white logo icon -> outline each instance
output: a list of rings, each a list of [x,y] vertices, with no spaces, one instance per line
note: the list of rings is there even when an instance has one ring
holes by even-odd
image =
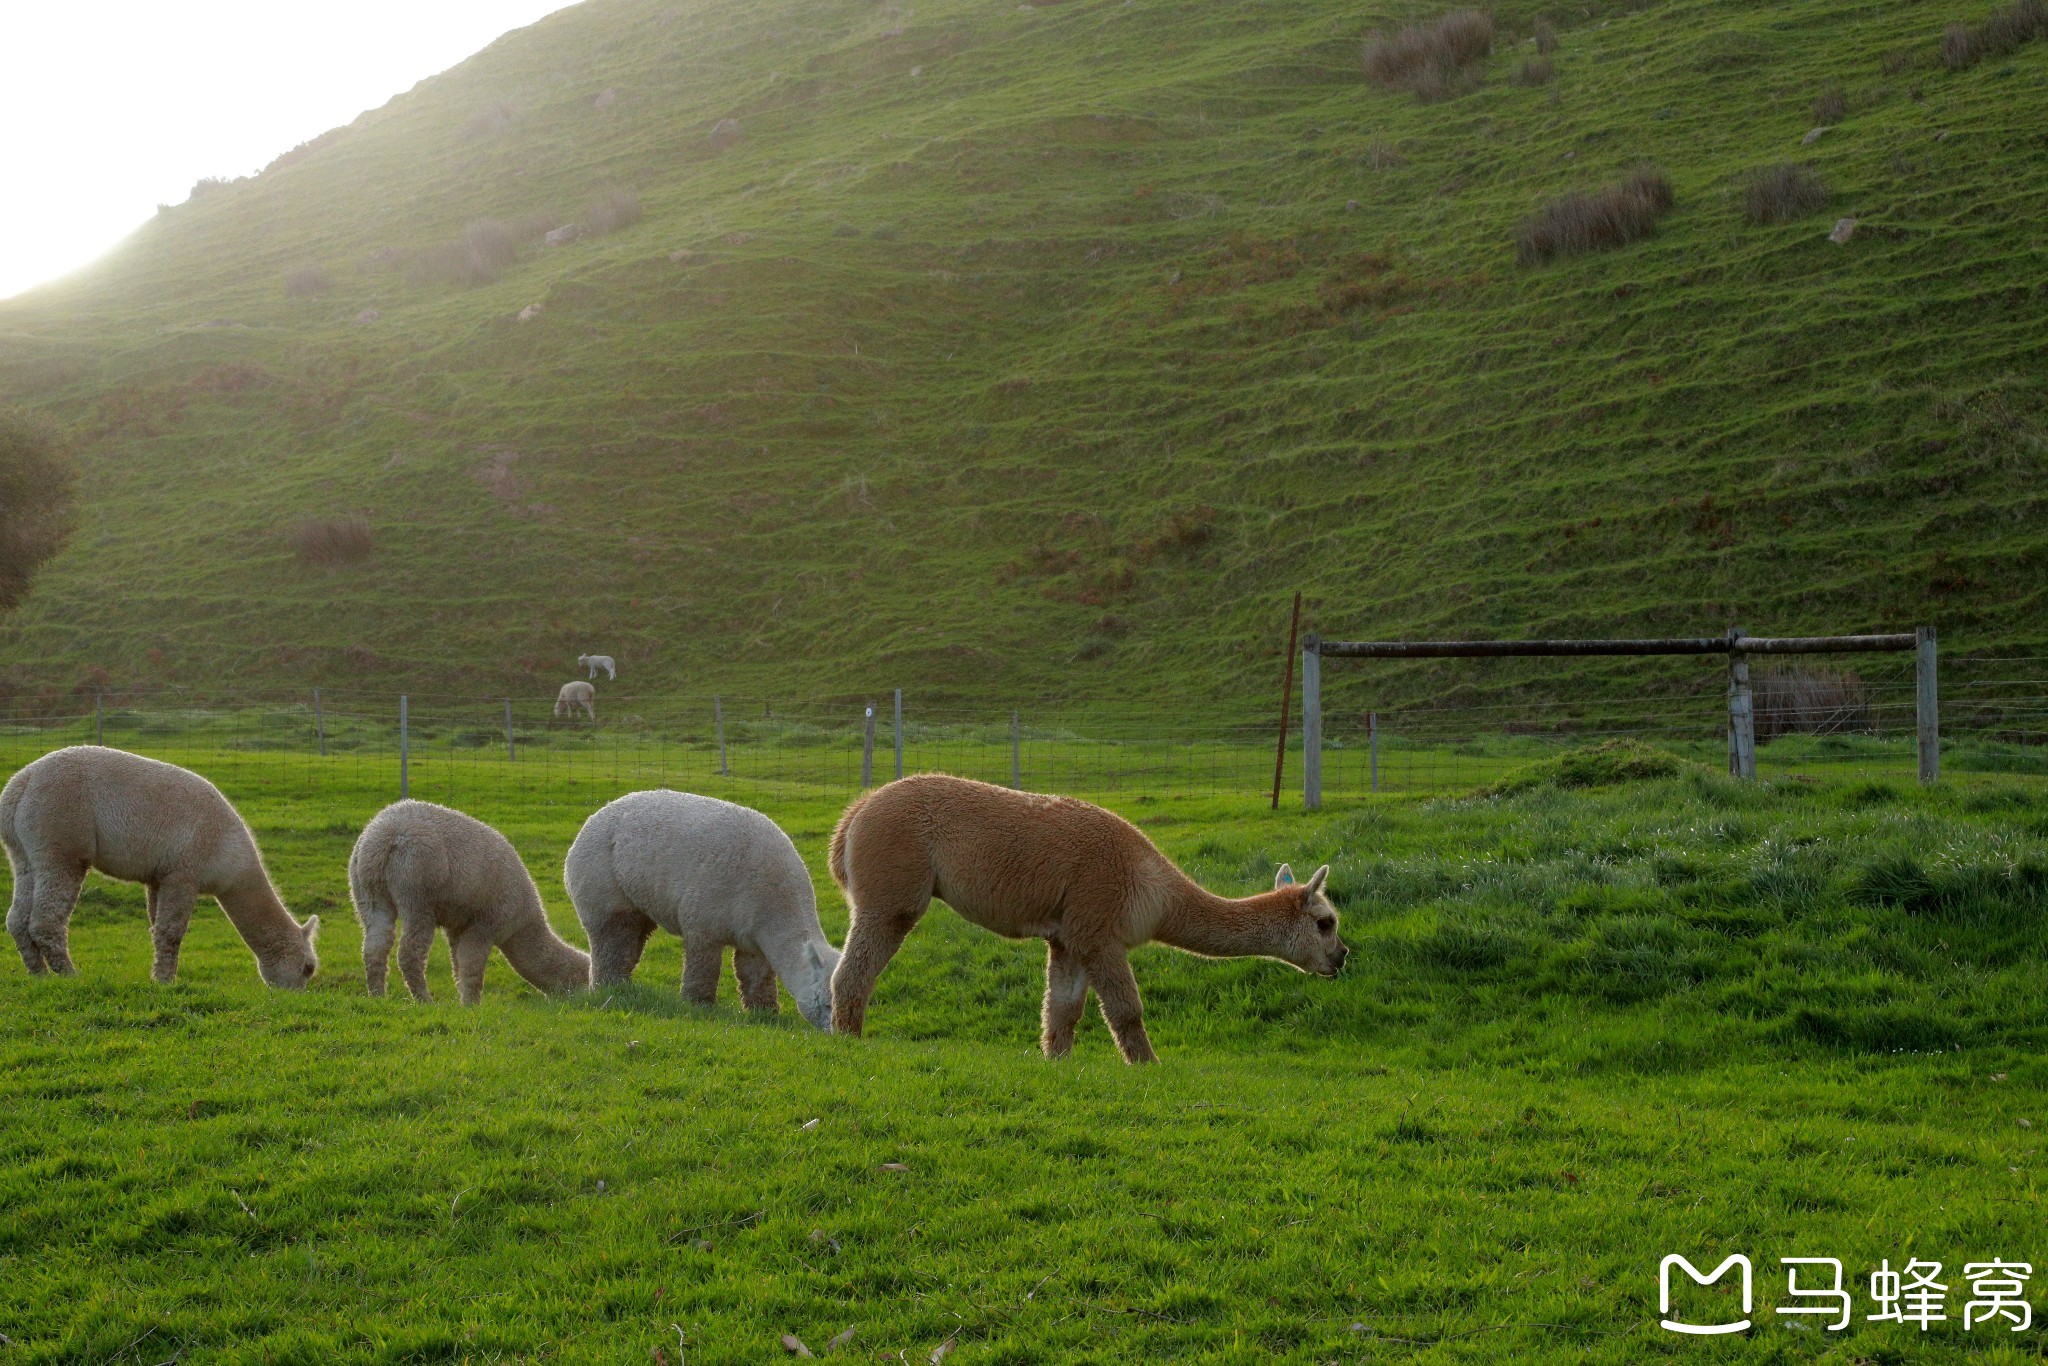
[[[1703,1274],[1683,1256],[1672,1254],[1662,1260],[1659,1273],[1660,1313],[1666,1315],[1660,1325],[1668,1331],[1692,1335],[1720,1335],[1747,1331],[1751,1326],[1750,1315],[1753,1304],[1752,1267],[1748,1257],[1741,1254],[1730,1255],[1709,1274]],[[1739,1322],[1710,1325],[1691,1324],[1669,1318],[1671,1310],[1671,1271],[1674,1266],[1681,1268],[1694,1283],[1704,1286],[1718,1282],[1731,1267],[1740,1267],[1741,1308],[1744,1316]]]

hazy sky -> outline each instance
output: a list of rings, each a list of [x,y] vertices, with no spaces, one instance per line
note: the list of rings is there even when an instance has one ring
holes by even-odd
[[[94,260],[154,213],[158,203],[180,203],[202,176],[232,177],[256,171],[278,154],[454,65],[505,32],[569,5],[568,0],[259,0],[0,0],[0,299]]]

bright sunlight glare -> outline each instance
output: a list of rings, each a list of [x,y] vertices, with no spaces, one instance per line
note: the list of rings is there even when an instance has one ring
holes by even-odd
[[[160,203],[181,203],[199,178],[251,174],[279,154],[384,102],[489,45],[496,37],[566,6],[567,0],[353,0],[347,4],[294,0],[118,0],[97,4],[37,4],[0,0],[0,199],[0,299],[73,271],[103,254],[150,217]]]

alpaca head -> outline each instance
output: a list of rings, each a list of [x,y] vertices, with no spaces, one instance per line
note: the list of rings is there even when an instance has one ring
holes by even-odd
[[[259,971],[264,981],[273,988],[296,990],[304,989],[317,971],[318,960],[315,946],[319,927],[318,914],[293,927],[294,931],[274,952],[258,957]]]
[[[832,977],[841,957],[841,952],[822,939],[807,943],[805,950],[810,979],[803,982],[785,982],[805,1020],[818,1029],[829,1032],[832,1028]]]
[[[1306,882],[1297,883],[1288,864],[1282,864],[1276,872],[1275,891],[1295,894],[1294,908],[1285,912],[1282,930],[1282,945],[1274,955],[1302,971],[1333,978],[1340,972],[1349,954],[1338,933],[1338,913],[1324,892],[1330,866],[1321,866]]]

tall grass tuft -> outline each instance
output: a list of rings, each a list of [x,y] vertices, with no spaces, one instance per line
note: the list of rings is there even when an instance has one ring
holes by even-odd
[[[642,215],[641,204],[635,192],[624,188],[611,188],[597,195],[586,207],[579,226],[587,234],[600,236],[619,231],[639,221]]]
[[[287,270],[282,278],[286,298],[307,298],[325,294],[333,288],[334,282],[332,274],[324,267],[316,265],[304,265]]]
[[[1993,10],[1983,23],[1974,26],[1961,22],[1950,23],[1945,30],[1940,46],[1941,63],[1950,71],[1964,70],[1982,61],[2009,55],[2028,43],[2048,33],[2048,0],[2017,0],[2013,5]]]
[[[307,519],[295,525],[289,536],[299,561],[308,566],[332,569],[368,560],[374,552],[373,536],[367,520],[359,515]]]
[[[1517,259],[1526,265],[1626,244],[1652,233],[1657,219],[1673,207],[1675,200],[1671,183],[1658,169],[1645,165],[1618,182],[1592,191],[1576,191],[1549,201],[1522,224],[1517,237]]]
[[[408,278],[414,285],[441,282],[470,286],[492,283],[516,260],[520,232],[512,226],[498,220],[481,220],[466,226],[457,238],[405,253],[401,259]]]
[[[1514,78],[1516,84],[1527,87],[1535,87],[1549,84],[1555,77],[1555,64],[1550,58],[1542,56],[1525,59],[1518,69]]]
[[[1426,102],[1450,97],[1477,83],[1470,70],[1491,52],[1495,26],[1490,13],[1468,9],[1451,12],[1434,21],[1409,25],[1391,34],[1376,31],[1365,42],[1363,58],[1367,78],[1381,87],[1410,90]]]
[[[1555,52],[1560,44],[1556,29],[1548,20],[1539,18],[1535,23],[1533,35],[1538,54],[1547,56]]]
[[[1847,109],[1847,99],[1845,91],[1837,87],[1825,92],[1814,99],[1810,107],[1811,120],[1816,125],[1831,125],[1837,123],[1845,116]]]
[[[1808,166],[1796,163],[1780,163],[1752,172],[1743,188],[1744,211],[1752,224],[1765,225],[1789,222],[1818,211],[1828,203],[1830,192],[1824,181]]]
[[[1753,692],[1755,738],[1761,743],[1789,734],[1827,734],[1868,731],[1871,727],[1870,707],[1864,682],[1856,674],[1798,669],[1772,669],[1760,675]]]

